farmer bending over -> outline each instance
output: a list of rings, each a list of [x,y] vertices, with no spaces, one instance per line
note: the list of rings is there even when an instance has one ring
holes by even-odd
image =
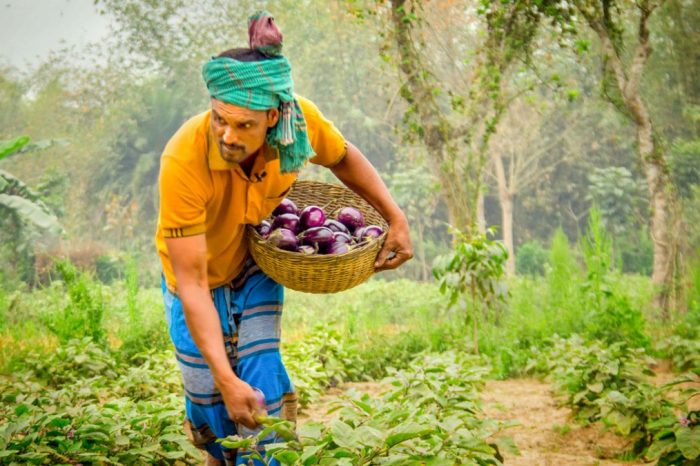
[[[385,243],[376,260],[376,270],[393,269],[412,257],[407,220],[370,163],[310,101],[294,94],[289,61],[281,54],[282,36],[269,13],[263,12],[251,17],[249,25],[250,48],[228,50],[204,64],[202,75],[211,96],[211,109],[188,120],[169,141],[162,155],[160,173],[160,209],[156,241],[164,272],[163,289],[166,318],[185,386],[186,430],[197,447],[207,450],[207,464],[247,464],[241,453],[224,449],[215,440],[237,433],[237,425],[252,429],[259,427],[253,416],[258,406],[253,386],[263,391],[268,415],[295,419],[297,399],[279,353],[283,287],[264,274],[250,258],[244,237],[245,224],[258,225],[279,204],[308,160],[327,167],[347,186],[373,205],[390,225]]]

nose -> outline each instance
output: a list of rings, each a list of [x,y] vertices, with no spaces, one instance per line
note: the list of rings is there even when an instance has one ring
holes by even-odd
[[[235,145],[239,142],[231,127],[225,127],[222,139],[225,144],[230,145]]]

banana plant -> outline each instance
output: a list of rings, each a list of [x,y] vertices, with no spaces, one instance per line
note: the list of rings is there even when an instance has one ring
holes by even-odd
[[[58,234],[63,230],[57,219],[46,205],[40,200],[40,196],[19,179],[8,172],[0,169],[0,209],[3,218],[18,220],[22,223],[43,230]],[[0,141],[0,160],[18,152],[29,144],[30,140],[26,135],[10,140]]]

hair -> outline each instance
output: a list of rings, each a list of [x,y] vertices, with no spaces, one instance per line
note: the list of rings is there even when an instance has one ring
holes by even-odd
[[[251,62],[260,61],[277,57],[270,57],[264,54],[257,50],[248,48],[233,48],[220,53],[217,57],[226,57],[234,59],[238,61],[245,62]]]

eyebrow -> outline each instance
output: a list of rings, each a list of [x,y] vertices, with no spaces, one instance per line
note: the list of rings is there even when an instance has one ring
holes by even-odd
[[[239,124],[252,124],[256,123],[256,119],[246,119],[244,120],[237,121],[234,123]],[[212,113],[217,117],[225,120],[226,119],[220,115],[216,110],[212,108]]]

